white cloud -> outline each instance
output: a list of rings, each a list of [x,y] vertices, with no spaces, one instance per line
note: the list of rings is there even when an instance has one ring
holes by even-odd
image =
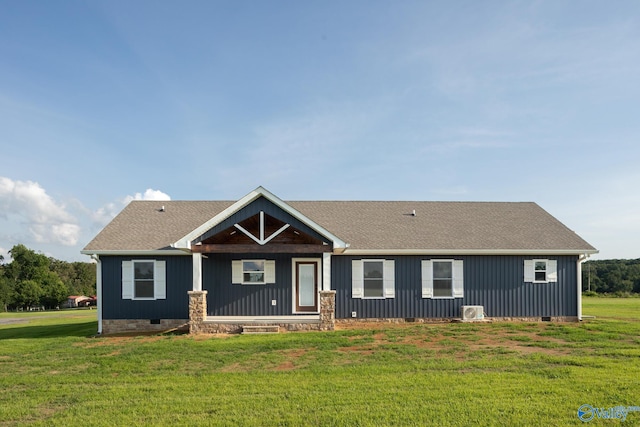
[[[114,202],[110,202],[91,213],[91,217],[94,223],[103,226],[110,222],[127,204],[134,200],[147,200],[166,201],[171,200],[171,197],[167,194],[159,190],[149,189],[148,189],[143,193],[138,192],[133,195],[128,195],[121,199]]]
[[[166,201],[171,200],[170,196],[160,190],[148,189],[143,193],[137,193],[133,196],[129,195],[124,198],[124,203],[125,205],[134,200],[147,200]]]
[[[5,177],[0,177],[0,218],[8,221],[12,217],[16,217],[20,223],[26,226],[35,241],[41,243],[56,243],[68,246],[72,246],[77,243],[80,230],[76,220],[66,209],[65,204],[57,203],[37,182],[27,181],[14,181]]]

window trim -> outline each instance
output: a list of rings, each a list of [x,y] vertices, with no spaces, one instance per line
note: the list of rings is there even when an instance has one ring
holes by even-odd
[[[533,262],[533,283],[549,283],[549,260],[547,259],[534,259]],[[539,280],[535,277],[537,272],[544,272],[544,280]],[[537,270],[535,265],[539,263],[544,263],[544,270]]]
[[[155,260],[132,260],[132,282],[133,280],[132,295],[134,300],[156,300],[156,291],[155,287],[156,279],[156,265]],[[136,264],[143,263],[152,264],[153,279],[140,279],[136,278]],[[137,290],[137,285],[139,281],[150,282],[152,283],[153,296],[149,297],[140,297],[136,296]]]
[[[362,284],[363,282],[362,291],[362,299],[366,299],[375,300],[385,299],[385,270],[384,259],[362,259]],[[373,263],[376,262],[382,264],[382,276],[380,279],[382,282],[382,296],[365,296],[365,284],[367,280],[364,275],[365,263]],[[368,280],[372,280],[371,278]]]
[[[247,285],[266,285],[266,260],[257,259],[247,260],[241,260],[242,270],[241,272],[242,276],[242,283],[240,284]],[[262,270],[245,270],[245,263],[252,262],[254,262],[252,263],[261,262],[262,264]],[[246,274],[250,274],[255,273],[257,274],[261,272],[262,274],[262,281],[245,281]]]
[[[432,295],[432,299],[451,299],[455,298],[454,295],[454,280],[455,275],[454,268],[454,259],[431,259],[431,270],[432,288],[433,286]],[[451,267],[451,294],[447,296],[435,296],[435,282],[437,279],[435,276],[435,262],[449,263]],[[439,278],[440,280],[444,280],[443,278]]]

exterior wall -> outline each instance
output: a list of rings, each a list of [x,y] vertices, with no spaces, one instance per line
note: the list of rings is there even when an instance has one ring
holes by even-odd
[[[192,256],[168,256],[160,257],[138,256],[129,257],[117,256],[102,256],[102,306],[103,332],[109,333],[107,320],[116,319],[126,319],[130,320],[137,319],[143,320],[150,324],[150,319],[182,319],[185,324],[189,316],[188,309],[189,301],[187,292],[192,289]],[[127,300],[122,300],[122,261],[129,260],[141,260],[144,259],[166,260],[166,299],[145,301]],[[155,325],[149,325],[151,329]]]
[[[222,254],[208,254],[207,258],[203,258],[203,290],[208,291],[207,304],[207,312],[209,316],[262,316],[293,315],[292,266],[292,258],[322,258],[321,254]],[[232,284],[232,261],[240,259],[267,259],[276,261],[275,273],[277,283],[261,285],[250,285]],[[276,300],[276,306],[272,305],[272,300]]]
[[[332,289],[336,289],[336,319],[352,319],[351,312],[357,312],[357,318],[389,319],[398,318],[459,318],[461,305],[483,305],[487,317],[522,319],[538,319],[542,317],[569,318],[577,316],[576,264],[578,256],[538,256],[534,257],[514,256],[379,256],[332,256]],[[395,259],[395,299],[351,299],[351,263],[353,259]],[[464,298],[446,299],[423,299],[421,292],[421,259],[460,259],[464,261]],[[558,283],[535,284],[524,282],[524,260],[534,258],[557,259]]]

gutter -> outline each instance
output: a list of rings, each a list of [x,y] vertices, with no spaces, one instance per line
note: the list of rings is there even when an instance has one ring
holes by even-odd
[[[576,265],[577,271],[577,313],[578,321],[583,321],[582,310],[582,263],[589,258],[589,254],[586,253],[579,256],[578,261]]]
[[[103,303],[102,288],[102,267],[100,258],[98,254],[94,254],[90,257],[96,261],[97,265],[96,272],[96,285],[97,307],[98,329],[97,333],[98,335],[102,334],[102,325],[103,321],[102,316],[102,307]]]

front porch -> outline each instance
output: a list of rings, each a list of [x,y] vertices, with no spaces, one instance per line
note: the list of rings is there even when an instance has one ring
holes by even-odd
[[[207,316],[207,291],[189,291],[189,333],[196,334],[241,333],[244,326],[278,326],[280,331],[329,331],[335,329],[335,290],[320,290],[320,314],[308,314],[277,316]]]

